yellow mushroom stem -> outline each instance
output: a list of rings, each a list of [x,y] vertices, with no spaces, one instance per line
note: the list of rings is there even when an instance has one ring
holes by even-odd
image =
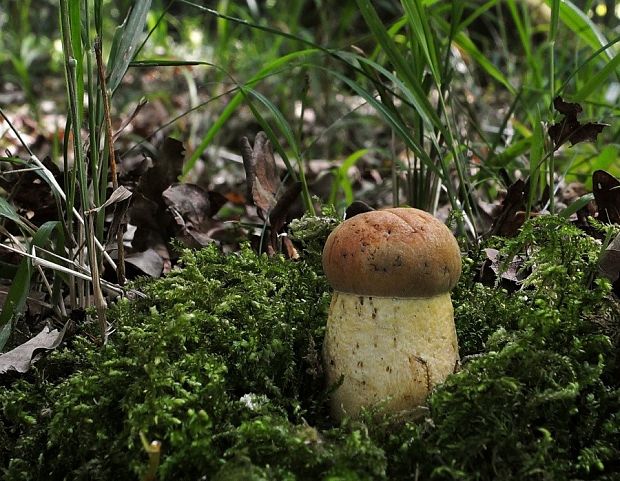
[[[339,420],[345,415],[356,416],[361,408],[379,405],[391,413],[410,410],[423,404],[430,390],[453,372],[459,360],[457,340],[453,316],[453,309],[449,292],[428,298],[392,298],[363,296],[335,291],[330,307],[323,352],[329,385],[334,385],[344,376],[342,383],[332,395],[332,415]]]

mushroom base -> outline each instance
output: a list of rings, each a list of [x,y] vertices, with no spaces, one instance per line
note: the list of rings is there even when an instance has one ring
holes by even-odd
[[[335,292],[330,307],[323,352],[324,362],[329,385],[337,384],[344,375],[342,383],[333,393],[331,401],[332,415],[339,420],[345,415],[356,416],[363,407],[380,405],[387,412],[394,413],[413,409],[423,403],[431,389],[455,370],[459,360],[457,340],[453,316],[453,309],[449,293],[427,298],[412,299],[371,297],[339,292]]]

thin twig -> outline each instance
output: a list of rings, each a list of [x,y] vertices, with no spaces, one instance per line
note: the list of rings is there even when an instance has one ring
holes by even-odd
[[[112,182],[112,186],[114,191],[119,188],[118,181],[114,144],[114,134],[113,136],[110,108],[110,102],[109,93],[106,86],[106,78],[103,63],[101,49],[101,39],[97,37],[94,44],[94,48],[98,70],[100,88],[102,93],[105,125],[109,156],[109,165]],[[116,234],[117,246],[118,263],[116,271],[119,284],[124,286],[125,280],[124,252],[122,220],[121,218],[121,227]]]
[[[73,270],[69,268],[42,258],[19,249],[4,244],[0,244],[0,247],[28,258],[31,258],[34,266],[40,265],[43,267],[58,271],[88,281],[92,281],[92,275],[87,267],[77,266],[80,270]],[[136,297],[144,298],[146,296],[139,291],[133,289],[129,290],[108,281],[101,279],[101,285],[109,293],[122,296],[129,294]],[[60,258],[70,264],[74,264],[74,263],[66,259]]]

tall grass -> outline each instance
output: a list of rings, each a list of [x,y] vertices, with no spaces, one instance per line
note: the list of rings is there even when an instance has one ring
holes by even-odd
[[[546,135],[546,125],[553,122],[552,99],[565,91],[570,97],[600,103],[601,88],[616,71],[618,61],[613,48],[615,41],[609,42],[588,17],[569,1],[548,0],[548,10],[538,13],[521,0],[479,2],[466,10],[464,2],[401,1],[402,15],[387,23],[381,18],[372,2],[360,0],[356,3],[376,47],[367,53],[320,44],[299,36],[230,16],[187,2],[207,14],[279,37],[297,41],[310,48],[294,51],[267,63],[248,83],[255,92],[267,76],[281,69],[280,77],[292,70],[301,57],[309,69],[322,71],[371,105],[408,153],[402,160],[393,152],[394,203],[404,202],[431,211],[437,208],[440,195],[444,195],[454,209],[465,213],[465,222],[461,227],[476,237],[476,205],[471,196],[481,183],[502,184],[497,174],[502,169],[530,173],[533,187],[527,209],[539,199],[546,188],[556,190],[569,169],[563,161],[556,166],[556,159]],[[460,58],[466,58],[472,69],[481,72],[497,91],[508,97],[510,108],[495,135],[488,136],[473,119],[464,119],[458,85],[464,81],[453,68]],[[498,39],[506,46],[505,57],[497,63],[470,33],[471,26],[482,19],[497,26]],[[227,104],[188,161],[188,171],[248,96],[242,91]],[[291,141],[292,127],[285,126],[272,101],[266,108],[272,112],[269,118],[280,127],[280,135]],[[471,152],[480,152],[481,146],[487,152],[481,156],[482,169],[471,164]],[[558,36],[564,41],[570,38],[571,51],[563,47],[558,54],[556,45]],[[508,130],[513,130],[511,144],[505,144],[502,138]],[[289,145],[295,155],[304,155],[297,145]],[[400,182],[404,182],[406,198],[400,199]],[[325,56],[337,61],[326,66]],[[596,73],[583,71],[590,64]],[[467,131],[463,132],[463,122],[470,122]],[[514,25],[509,32],[504,24]]]
[[[135,2],[124,23],[117,30],[112,43],[108,60],[108,89],[96,64],[94,43],[102,37],[102,1],[86,2],[71,0],[59,0],[59,14],[68,107],[63,157],[64,169],[64,189],[22,139],[22,144],[31,157],[24,165],[34,168],[51,189],[57,201],[59,221],[44,224],[36,230],[27,226],[26,221],[8,204],[4,204],[3,216],[16,222],[27,239],[25,245],[14,239],[15,251],[24,256],[12,284],[0,318],[0,349],[4,346],[10,334],[12,321],[23,310],[35,272],[40,275],[52,298],[56,299],[62,314],[66,314],[60,293],[62,288],[68,289],[71,308],[96,307],[102,339],[105,343],[109,327],[106,320],[106,304],[101,285],[111,286],[100,278],[101,263],[105,260],[115,270],[118,266],[106,252],[104,244],[104,209],[100,209],[107,199],[109,158],[114,149],[109,126],[110,111],[104,108],[109,97],[118,87],[142,40],[142,33],[151,0],[142,0]],[[51,269],[44,272],[41,266]]]

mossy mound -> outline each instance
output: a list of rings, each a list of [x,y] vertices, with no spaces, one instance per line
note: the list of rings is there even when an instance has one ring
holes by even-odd
[[[330,291],[316,265],[260,256],[247,249],[225,256],[214,247],[183,255],[183,268],[160,280],[141,285],[147,299],[121,302],[110,311],[117,327],[106,348],[98,348],[85,336],[75,336],[70,345],[42,360],[26,378],[15,380],[0,391],[0,478],[8,480],[38,479],[141,480],[149,463],[139,435],[163,443],[157,479],[192,480],[359,480],[452,479],[475,480],[516,479],[620,479],[620,370],[613,333],[618,324],[618,310],[609,296],[609,283],[595,279],[600,245],[559,219],[551,216],[528,223],[520,237],[512,242],[494,241],[506,254],[527,250],[530,274],[523,289],[512,293],[477,282],[478,259],[465,259],[464,272],[454,297],[464,367],[431,395],[424,419],[405,421],[369,414],[363,419],[334,425],[327,414],[329,393],[322,376],[320,355]]]

